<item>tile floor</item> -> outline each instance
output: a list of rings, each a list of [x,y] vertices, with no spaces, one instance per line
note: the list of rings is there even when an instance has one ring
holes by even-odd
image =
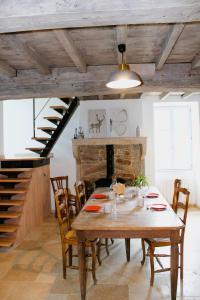
[[[56,221],[52,215],[44,224],[32,232],[22,244],[14,250],[7,253],[0,251],[0,300],[76,300],[80,299],[78,274],[76,270],[67,270],[67,280],[62,280],[62,269],[59,230]],[[94,286],[90,273],[88,277],[87,300],[155,300],[170,299],[170,294],[169,273],[156,274],[154,287],[150,289],[149,282],[150,276],[148,259],[142,268],[140,263],[141,257],[141,251],[140,240],[132,240],[131,263],[126,263],[123,240],[115,240],[114,244],[110,246],[110,256],[106,257],[105,251],[102,250],[103,261],[101,267],[98,267],[97,272],[98,284]],[[177,300],[200,300],[200,261],[199,257],[200,249],[200,236],[198,230],[200,227],[200,210],[193,210],[189,212],[188,224],[186,234],[185,257],[185,271],[183,285],[179,281]]]

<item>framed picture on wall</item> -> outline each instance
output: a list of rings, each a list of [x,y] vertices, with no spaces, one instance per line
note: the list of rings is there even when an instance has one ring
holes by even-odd
[[[88,110],[88,134],[90,138],[94,138],[94,137],[98,138],[105,137],[107,136],[107,132],[106,115],[106,110],[104,109],[95,109],[93,110]]]
[[[128,113],[126,109],[122,108],[120,109],[114,109],[110,110],[110,116],[109,120],[110,126],[110,135],[113,136],[126,136],[128,131]]]

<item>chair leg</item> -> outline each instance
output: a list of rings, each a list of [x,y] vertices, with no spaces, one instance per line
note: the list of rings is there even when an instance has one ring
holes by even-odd
[[[62,255],[63,269],[63,279],[66,279],[66,275],[67,261],[66,252],[63,246],[62,248]]]
[[[144,265],[146,256],[145,249],[145,243],[144,239],[141,239],[142,247],[143,256],[141,262],[142,265]]]
[[[105,239],[105,244],[107,256],[109,256],[108,242],[108,238]]]
[[[69,245],[68,248],[68,252],[69,262],[69,266],[72,266],[72,260],[73,250],[72,245]]]
[[[125,243],[126,257],[128,263],[130,260],[130,238],[125,238]]]
[[[150,245],[150,259],[151,273],[150,285],[153,286],[154,280],[154,253],[155,249],[154,246]]]
[[[101,260],[100,256],[101,248],[101,239],[100,239],[97,244],[97,259],[100,266],[101,264]]]
[[[182,281],[183,279],[183,273],[184,259],[184,241],[182,241],[182,243],[180,245],[180,257],[179,255],[180,259],[180,277]]]
[[[114,239],[111,238],[111,243],[114,244]]]
[[[96,247],[94,243],[91,244],[92,258],[92,275],[94,283],[95,285],[97,281],[96,276]]]
[[[54,213],[55,218],[57,218],[57,214],[56,203],[55,204],[55,215]]]

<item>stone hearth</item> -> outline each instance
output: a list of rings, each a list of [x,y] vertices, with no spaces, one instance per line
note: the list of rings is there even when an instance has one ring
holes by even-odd
[[[76,160],[76,174],[77,180],[81,179],[89,181],[95,181],[101,178],[106,178],[107,172],[106,145],[113,145],[114,149],[114,173],[117,177],[121,177],[125,179],[129,178],[133,175],[144,174],[144,159],[146,152],[146,137],[142,137],[138,138],[107,138],[78,139],[72,140],[73,152],[74,156]]]

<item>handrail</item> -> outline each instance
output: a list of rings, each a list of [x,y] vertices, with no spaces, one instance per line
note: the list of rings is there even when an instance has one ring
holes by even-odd
[[[44,109],[48,103],[51,99],[50,97],[43,106],[35,118],[35,121],[37,119],[40,114]]]
[[[44,109],[50,100],[51,98],[48,99],[41,109],[37,115],[36,117],[35,114],[35,100],[37,99],[33,98],[33,136],[35,139],[35,129],[36,125],[35,127],[35,122],[38,117]]]
[[[35,98],[33,98],[33,136],[35,139]]]

